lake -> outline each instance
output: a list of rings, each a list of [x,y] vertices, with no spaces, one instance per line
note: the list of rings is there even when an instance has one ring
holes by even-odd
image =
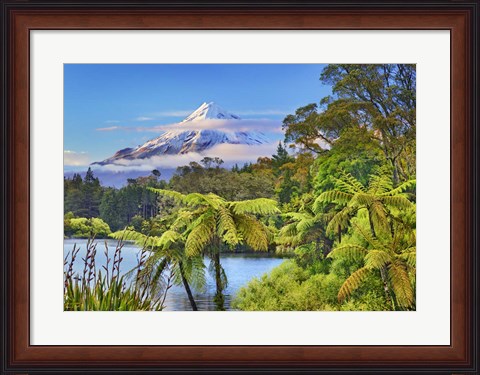
[[[282,263],[284,259],[274,257],[267,254],[258,252],[260,253],[221,253],[221,263],[227,276],[228,282],[228,287],[224,290],[225,300],[225,308],[229,311],[231,301],[237,291],[255,277],[259,277],[268,272]],[[168,291],[164,311],[184,311],[192,310],[186,294],[182,286],[174,286]],[[215,310],[215,305],[213,299],[215,292],[215,282],[213,277],[207,272],[209,259],[205,258],[207,284],[205,293],[194,293],[194,298],[200,311]],[[125,242],[122,252],[123,260],[121,266],[121,273],[124,273],[133,268],[137,265],[137,256],[140,252],[140,248],[131,242]],[[83,269],[83,262],[81,258],[85,257],[85,253],[87,240],[79,239],[66,239],[64,242],[64,256],[73,249],[75,242],[80,250],[74,265],[74,272],[82,273]],[[98,240],[96,260],[97,269],[100,269],[102,265],[105,265],[104,244],[104,240]],[[113,259],[113,255],[117,241],[113,240],[107,240],[110,258]]]

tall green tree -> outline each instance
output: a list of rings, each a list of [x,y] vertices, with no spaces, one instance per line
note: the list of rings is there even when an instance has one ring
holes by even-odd
[[[165,285],[165,278],[172,279],[174,284],[179,285],[183,285],[193,311],[197,311],[198,308],[192,292],[192,287],[197,290],[204,290],[206,283],[204,266],[202,256],[186,256],[185,251],[185,237],[173,227],[163,232],[161,236],[151,236],[132,230],[124,230],[113,233],[111,237],[121,240],[134,240],[139,246],[150,251],[150,255],[144,259],[140,259],[137,267],[129,272],[127,276],[134,276],[135,284],[142,289],[141,287],[146,284],[153,286],[153,290],[157,293],[161,291],[166,295],[168,292],[169,285]]]
[[[184,224],[184,229],[183,233],[186,237],[185,246],[185,252],[187,256],[208,255],[212,261],[216,285],[216,294],[215,299],[218,310],[224,310],[224,300],[223,291],[226,285],[226,277],[220,263],[220,252],[222,245],[233,249],[236,245],[245,244],[255,250],[262,251],[267,251],[271,235],[267,226],[258,219],[256,215],[269,215],[279,213],[276,201],[264,198],[242,201],[228,201],[214,194],[204,194],[194,193],[186,195],[171,190],[150,189],[157,193],[171,198],[185,206],[185,211],[179,216],[179,220],[175,225]]]

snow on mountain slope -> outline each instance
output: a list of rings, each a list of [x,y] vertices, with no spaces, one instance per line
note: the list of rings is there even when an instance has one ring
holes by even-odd
[[[234,114],[228,112],[213,102],[208,103],[204,102],[200,107],[193,112],[180,123],[182,123],[198,121],[210,119],[220,119],[224,120],[229,119],[240,120],[240,117]]]
[[[239,116],[228,112],[212,102],[208,103],[203,103],[199,108],[178,124],[178,129],[169,130],[158,137],[148,141],[141,145],[135,148],[126,148],[118,151],[111,157],[99,162],[93,163],[101,165],[114,164],[122,159],[130,160],[151,158],[153,156],[186,154],[192,152],[201,153],[219,144],[261,145],[269,142],[263,133],[256,131],[243,131],[235,130],[235,126],[230,122],[228,126],[232,126],[232,130],[216,129],[207,129],[195,130],[194,126],[196,123],[200,129],[202,123],[209,123],[220,120],[238,120],[239,128],[241,124],[241,120]],[[191,128],[187,130],[181,130],[187,126]]]

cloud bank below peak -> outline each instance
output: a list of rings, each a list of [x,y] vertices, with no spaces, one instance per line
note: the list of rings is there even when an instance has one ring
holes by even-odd
[[[230,167],[236,164],[242,165],[249,162],[256,162],[259,157],[269,157],[275,153],[278,143],[272,142],[261,145],[255,146],[239,144],[219,144],[203,152],[192,152],[184,154],[172,155],[160,155],[149,158],[141,159],[117,159],[114,164],[98,165],[92,165],[92,169],[99,170],[116,172],[135,171],[150,171],[154,169],[174,169],[180,166],[188,165],[191,162],[199,162],[205,157],[218,157],[222,159],[225,167]]]

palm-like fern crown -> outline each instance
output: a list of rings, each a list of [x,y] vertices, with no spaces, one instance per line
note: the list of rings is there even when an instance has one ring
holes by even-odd
[[[341,178],[334,178],[336,189],[324,192],[318,196],[314,203],[313,208],[314,212],[321,212],[326,204],[330,203],[342,208],[332,217],[326,231],[332,232],[338,228],[344,229],[347,227],[350,220],[360,209],[367,209],[369,213],[369,217],[374,228],[383,232],[388,232],[388,221],[387,216],[400,210],[410,209],[414,208],[414,204],[409,200],[405,191],[414,187],[417,181],[411,180],[403,183],[397,187],[393,188],[392,180],[389,174],[384,172],[377,175],[371,175],[368,186],[364,186],[350,174],[342,171]]]
[[[277,234],[276,241],[279,244],[281,249],[285,248],[291,250],[300,245],[307,243],[313,237],[318,237],[323,231],[321,227],[325,220],[323,213],[316,214],[306,207],[301,212],[289,212],[283,215],[286,220],[286,222]]]
[[[137,283],[147,283],[158,287],[158,293],[163,291],[164,282],[163,278],[165,269],[170,268],[170,272],[173,276],[173,282],[178,285],[182,284],[181,275],[183,274],[189,284],[193,286],[196,290],[203,291],[206,286],[205,267],[202,258],[198,256],[190,257],[186,257],[183,250],[185,241],[182,234],[172,229],[163,232],[161,236],[148,236],[133,230],[125,229],[111,234],[111,237],[122,241],[133,241],[144,249],[148,249],[151,253],[146,259],[145,263],[127,272],[126,277],[132,277],[137,271]]]
[[[416,255],[415,238],[410,238],[408,242],[404,241],[404,235],[401,229],[397,226],[392,238],[379,240],[371,235],[368,230],[357,225],[354,226],[357,231],[366,242],[367,246],[352,244],[347,244],[336,247],[328,256],[330,258],[341,258],[353,260],[359,260],[363,262],[363,266],[353,273],[344,283],[340,289],[338,296],[339,300],[341,301],[351,296],[353,292],[361,286],[367,276],[374,270],[386,270],[388,275],[388,279],[394,293],[397,303],[401,307],[406,308],[411,307],[414,301],[414,291],[409,275],[415,274],[416,264]]]
[[[176,223],[177,227],[184,226],[184,234],[186,238],[185,251],[188,256],[200,255],[217,239],[231,247],[244,243],[256,250],[267,250],[271,235],[269,230],[262,222],[257,219],[256,215],[267,215],[280,213],[276,201],[264,198],[230,202],[212,193],[206,194],[194,193],[185,195],[174,191],[150,188],[154,192],[171,198],[185,206],[188,213],[182,213]]]

